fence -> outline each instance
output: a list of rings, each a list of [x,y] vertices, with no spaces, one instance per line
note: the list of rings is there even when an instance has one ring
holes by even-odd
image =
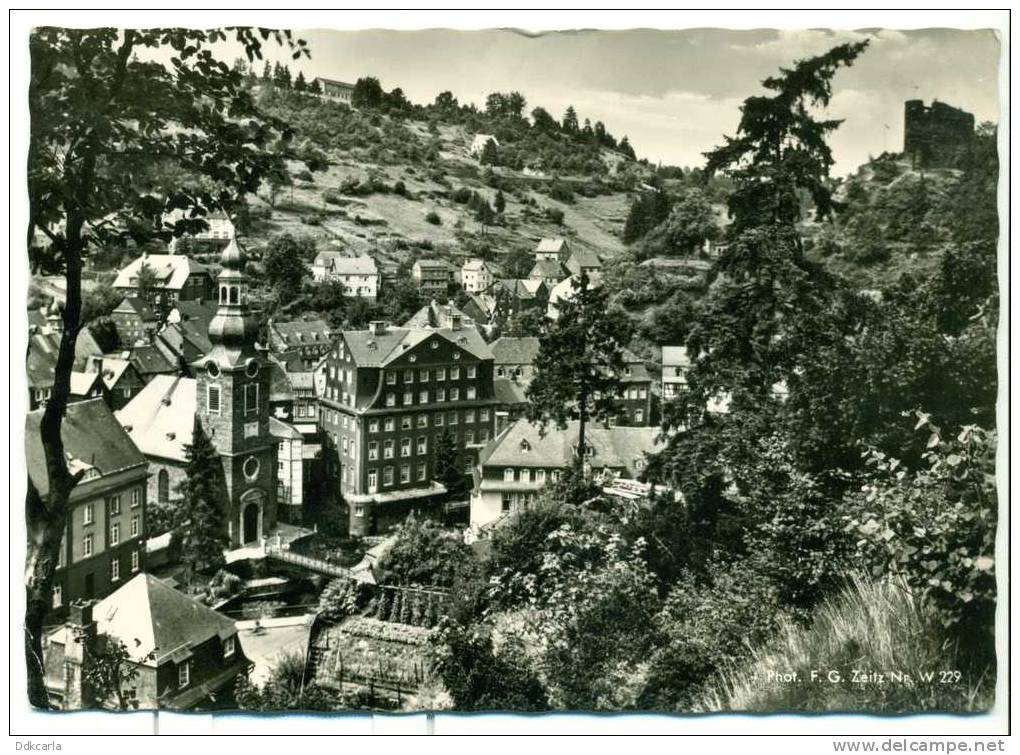
[[[353,578],[353,572],[349,569],[323,560],[295,553],[280,546],[267,545],[265,552],[267,557],[283,562],[299,566],[323,574],[336,577]]]

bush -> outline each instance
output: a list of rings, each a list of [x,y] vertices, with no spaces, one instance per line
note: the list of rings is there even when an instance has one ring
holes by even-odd
[[[328,204],[337,205],[341,205],[345,203],[339,191],[332,189],[327,189],[322,194],[323,201]]]
[[[994,667],[969,667],[960,656],[956,645],[947,640],[937,609],[900,579],[873,581],[858,574],[844,591],[818,606],[809,629],[789,619],[782,619],[776,639],[751,649],[748,661],[728,664],[694,706],[696,712],[727,711],[773,712],[778,711],[909,713],[944,711],[962,712],[988,710],[994,700]],[[884,683],[854,681],[855,670],[879,671],[887,675]],[[796,674],[795,681],[769,683],[770,674]],[[901,671],[911,676],[908,682],[888,678],[888,671]]]
[[[441,217],[434,211],[429,211],[425,217],[426,222],[438,226],[442,224]]]
[[[564,221],[564,212],[557,208],[545,208],[545,214],[548,219],[557,225],[562,225]]]
[[[318,607],[318,613],[325,620],[337,622],[356,613],[362,606],[366,597],[365,588],[353,579],[338,578],[330,582],[320,596]]]
[[[549,188],[549,196],[552,198],[565,203],[573,203],[574,199],[574,195],[573,192],[569,186],[555,180]]]
[[[314,182],[314,178],[311,172],[307,170],[299,170],[294,176],[299,180],[305,182],[310,183]]]
[[[407,197],[407,191],[405,183],[399,180],[394,183],[393,188],[393,193],[402,196]]]

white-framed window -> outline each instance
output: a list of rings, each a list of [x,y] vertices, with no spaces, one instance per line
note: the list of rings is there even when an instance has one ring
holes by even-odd
[[[450,368],[450,379],[455,380],[459,379],[459,367],[455,366]]]
[[[466,396],[467,400],[474,400],[477,394],[475,386],[468,386],[466,389]]]
[[[397,382],[397,376],[396,372],[391,371],[386,373],[386,385],[395,385]]]
[[[136,550],[131,553],[131,570],[133,573],[138,571],[140,567],[140,551]]]
[[[425,481],[427,478],[427,465],[424,463],[419,463],[417,466],[417,481]]]
[[[118,545],[120,541],[120,523],[112,523],[110,529],[110,545],[113,546]]]
[[[436,392],[436,402],[445,402],[446,398],[446,393],[445,389],[438,389]]]
[[[635,422],[639,423],[643,421],[644,414],[642,410],[635,410],[635,416],[634,414]]]
[[[383,482],[384,486],[388,486],[393,484],[393,478],[394,474],[392,466],[386,466],[383,471]]]
[[[259,401],[259,386],[256,382],[244,385],[245,412],[246,414],[258,411]]]
[[[400,483],[406,483],[410,481],[410,464],[402,464],[400,468]]]
[[[514,468],[504,468],[504,481],[509,482],[514,482]]]
[[[414,383],[414,369],[406,369],[404,372],[404,383]]]
[[[114,558],[111,562],[111,581],[119,581],[120,577],[120,563],[118,558]]]
[[[83,556],[88,557],[92,555],[93,551],[93,533],[88,533],[84,535],[83,542]]]
[[[217,385],[207,385],[207,408],[210,413],[217,414],[221,413],[221,403],[220,399],[221,393],[221,388]]]
[[[343,455],[347,455],[348,451],[348,439],[345,435],[341,440],[342,452]]]
[[[638,398],[643,399],[647,398],[647,390],[645,387],[641,387],[638,392],[640,397]]]
[[[465,432],[465,444],[474,444],[474,431],[469,430]]]
[[[373,469],[368,471],[368,486],[369,492],[373,492],[377,489],[378,483],[378,475],[377,470]]]
[[[142,498],[143,489],[139,487],[132,490],[131,493],[131,508],[136,508],[141,504]]]
[[[394,418],[390,417],[385,419],[384,427],[386,432],[392,432],[395,428],[395,422]]]
[[[417,438],[416,451],[416,455],[425,455],[427,452],[427,436],[422,436]]]
[[[488,430],[484,428],[479,431],[479,438],[482,443],[488,441]]]
[[[378,460],[378,441],[370,441],[368,445],[368,460]]]
[[[505,372],[504,367],[500,366],[496,368],[496,375],[499,377],[503,377],[505,376]]]
[[[411,455],[411,438],[401,438],[401,456],[406,457]]]
[[[450,400],[455,401],[459,400],[459,388],[454,387],[450,389]]]
[[[84,508],[83,519],[83,524],[90,524],[94,522],[94,504],[90,502],[86,504]]]
[[[546,473],[544,469],[539,469],[535,471],[535,479],[536,483],[544,483],[545,481]]]
[[[472,379],[476,378],[476,368],[477,367],[473,366],[466,367],[466,372],[467,378]]]
[[[404,430],[411,429],[412,425],[412,415],[404,415],[401,419],[401,429]]]
[[[448,424],[454,426],[458,424],[458,413],[455,411],[449,413]]]
[[[379,422],[376,418],[369,421],[369,425],[368,429],[370,433],[377,433],[379,430]]]
[[[189,686],[190,681],[190,661],[185,661],[178,665],[178,684],[181,688]]]
[[[406,406],[413,404],[413,392],[409,391],[405,391],[403,395],[403,400],[402,405]]]
[[[224,647],[223,654],[224,658],[229,658],[233,656],[235,652],[236,640],[234,636],[230,636],[224,640]]]
[[[385,405],[388,407],[392,407],[396,405],[396,399],[394,393],[386,393]]]
[[[530,475],[530,469],[521,469],[520,474],[520,482],[531,482]]]
[[[488,422],[490,417],[489,410],[487,409],[481,409],[479,412],[479,422]]]
[[[391,439],[384,441],[384,458],[389,459],[393,458],[394,452],[394,441]]]
[[[139,527],[140,521],[138,515],[131,517],[130,524],[130,529],[131,537],[135,537],[139,535]]]
[[[419,382],[428,382],[429,378],[429,369],[419,369]]]
[[[62,607],[62,586],[59,584],[54,584],[52,590],[52,607],[56,609]]]
[[[121,510],[120,501],[120,495],[116,495],[112,496],[108,499],[109,503],[109,510],[111,515],[119,515]]]
[[[470,424],[474,424],[475,420],[475,410],[467,410],[465,413],[465,423]]]
[[[417,428],[428,428],[428,414],[421,414],[417,416]]]
[[[429,390],[421,390],[419,393],[419,404],[427,404],[429,401]]]
[[[434,415],[434,420],[433,424],[437,427],[442,427],[444,424],[444,414],[441,412]]]
[[[446,368],[436,368],[435,379],[437,381],[444,381],[446,378]]]

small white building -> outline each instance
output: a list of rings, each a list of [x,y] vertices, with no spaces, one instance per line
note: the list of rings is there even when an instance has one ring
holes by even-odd
[[[374,301],[378,295],[380,275],[374,258],[367,254],[353,257],[337,251],[322,251],[316,255],[312,267],[313,279],[318,282],[329,280],[340,282],[344,285],[346,295]]]
[[[302,522],[303,490],[305,476],[303,447],[305,442],[302,434],[294,425],[270,416],[269,423],[270,431],[277,444],[277,494],[278,516],[289,523],[296,524]]]
[[[494,280],[494,275],[488,264],[484,260],[477,258],[472,258],[463,264],[461,270],[461,280],[462,286],[467,293],[478,293],[487,289],[491,286]]]
[[[204,241],[216,240],[226,242],[236,237],[236,229],[230,218],[224,211],[214,210],[203,218],[208,226],[207,230],[193,234],[188,234],[188,238]],[[186,218],[184,210],[176,210],[165,215],[163,219],[164,223],[173,224]],[[175,238],[168,243],[169,252],[174,253],[179,239]]]
[[[486,145],[490,140],[494,143],[496,147],[499,147],[499,143],[495,136],[488,134],[476,134],[470,146],[470,154],[475,157],[480,157]]]
[[[692,365],[685,346],[662,346],[662,400],[671,400],[687,390],[687,373]]]

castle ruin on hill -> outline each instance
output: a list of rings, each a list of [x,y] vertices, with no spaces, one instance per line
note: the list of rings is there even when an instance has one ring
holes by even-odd
[[[953,165],[958,155],[969,147],[974,135],[975,120],[973,114],[936,100],[929,106],[925,106],[922,100],[909,100],[905,102],[904,120],[904,153],[915,167],[948,167]]]

